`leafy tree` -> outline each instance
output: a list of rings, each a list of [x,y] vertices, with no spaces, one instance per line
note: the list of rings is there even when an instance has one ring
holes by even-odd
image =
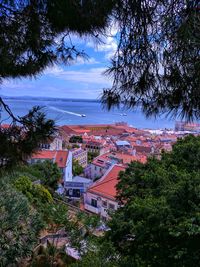
[[[2,63],[0,69],[0,79],[9,78],[33,76],[39,73],[49,65],[60,62],[69,63],[74,61],[76,57],[84,56],[83,51],[78,51],[71,41],[70,34],[76,34],[80,36],[84,35],[98,39],[97,34],[102,31],[109,22],[108,12],[112,10],[113,5],[113,1],[107,0],[87,0],[81,1],[77,0],[73,1],[68,0],[22,1],[13,1],[3,0],[0,4],[0,33],[0,47],[1,45],[0,58]]]
[[[77,148],[79,148],[79,145],[77,144],[72,144],[72,148],[71,146],[72,149]]]
[[[73,159],[72,167],[72,171],[74,176],[79,175],[83,173],[83,168],[79,163],[77,160]]]
[[[3,0],[0,4],[0,58],[1,62],[0,71],[0,83],[9,78],[33,77],[42,72],[47,66],[51,66],[55,63],[62,63],[69,64],[76,61],[77,58],[82,57],[87,58],[84,52],[78,50],[72,42],[71,35],[75,34],[81,36],[85,36],[99,40],[98,34],[108,25],[109,21],[108,13],[113,7],[113,0],[87,0],[81,1],[77,0],[73,1],[69,0],[21,1],[15,1]],[[54,122],[51,120],[46,120],[45,116],[38,107],[34,107],[26,116],[20,117],[15,116],[0,96],[0,106],[6,111],[12,122],[9,128],[4,128],[0,127],[0,140],[1,144],[0,167],[10,167],[25,160],[37,149],[39,144],[49,139],[52,135],[54,131]]]
[[[44,142],[50,138],[55,132],[55,124],[53,120],[48,120],[45,114],[40,111],[42,110],[38,107],[34,107],[26,116],[16,118],[12,113],[8,107],[6,106],[10,115],[13,119],[13,123],[8,128],[0,127],[0,140],[1,144],[0,163],[0,168],[10,168],[15,166],[18,164],[26,162],[29,156],[37,150],[41,142]]]
[[[112,88],[104,90],[102,100],[109,108],[122,102],[129,108],[133,108],[139,106],[147,116],[153,115],[157,115],[163,112],[168,112],[168,115],[177,115],[188,120],[200,118],[200,100],[198,96],[200,92],[200,7],[199,0],[171,0],[167,1],[163,0],[155,0],[151,1],[143,0],[117,0],[112,14],[118,28],[118,33],[116,37],[118,44],[118,48],[106,73],[114,79]]]
[[[71,266],[70,264],[76,261],[74,259],[66,254],[65,249],[65,247],[59,248],[56,247],[49,243],[47,243],[47,247],[45,249],[44,247],[40,248],[39,252],[36,254],[31,262],[30,266],[33,267],[51,267],[57,265],[55,266],[60,267]]]
[[[119,267],[118,260],[118,254],[116,254],[116,253],[112,244],[112,243],[107,242],[103,242],[103,244],[99,239],[99,242],[97,242],[95,247],[87,252],[82,258],[81,260],[71,265],[73,267],[88,267],[92,265],[92,266],[99,267]],[[125,266],[128,267],[128,266],[129,265]]]
[[[117,50],[111,61],[111,65],[107,72],[114,80],[112,88],[104,90],[102,101],[107,104],[109,108],[122,102],[128,107],[132,108],[139,105],[147,116],[167,111],[173,115],[179,115],[188,119],[199,118],[200,105],[199,100],[199,57],[200,43],[199,39],[200,33],[200,12],[198,0],[156,0],[152,1],[142,0],[77,0],[73,1],[69,0],[21,1],[14,1],[2,0],[0,6],[0,44],[1,48],[0,55],[1,64],[0,71],[0,79],[20,77],[32,77],[42,72],[46,67],[55,63],[73,63],[77,58],[86,56],[83,51],[79,51],[73,43],[70,35],[75,34],[81,37],[91,37],[95,40],[100,41],[102,35],[106,36],[105,29],[112,24],[116,25],[118,32],[115,37],[118,45]],[[5,103],[0,98],[0,103]]]
[[[200,193],[200,137],[189,136],[184,139],[181,139],[175,144],[171,153],[163,153],[161,160],[153,159],[149,159],[147,163],[143,164],[136,162],[132,162],[124,173],[120,173],[120,178],[118,186],[118,199],[124,205],[114,214],[110,223],[111,231],[107,234],[107,238],[113,242],[113,244],[122,257],[127,259],[131,266],[149,266],[197,266],[199,261],[200,243],[199,244],[200,232],[199,199]]]
[[[19,169],[23,170],[22,166],[15,172],[6,172],[1,176],[0,183],[3,192],[0,197],[0,210],[1,214],[0,223],[1,223],[0,232],[1,236],[0,241],[0,266],[10,266],[10,264],[18,264],[20,265],[27,256],[32,256],[33,248],[38,244],[38,237],[41,230],[45,230],[54,233],[61,229],[67,231],[65,232],[70,233],[73,225],[70,221],[69,218],[67,206],[61,202],[54,202],[52,197],[48,190],[41,185],[35,184],[31,181],[32,177],[32,171],[31,174],[31,180],[28,175],[28,168],[26,165],[26,175],[24,175],[23,171],[20,173]],[[51,254],[48,263],[52,265],[52,261],[58,253],[56,249],[55,254]],[[53,246],[57,247],[59,237],[54,240]]]
[[[71,136],[69,140],[70,143],[83,143],[83,141],[82,136]]]
[[[10,266],[10,264],[14,264],[15,267],[19,263],[20,259],[31,255],[33,249],[37,243],[37,239],[39,232],[43,226],[43,222],[40,216],[36,210],[32,208],[27,198],[23,194],[18,192],[14,187],[10,185],[9,181],[10,177],[6,175],[3,180],[1,176],[1,188],[2,192],[0,195],[0,226],[0,266]]]
[[[88,152],[88,162],[91,163],[93,159],[99,155],[97,152]]]
[[[57,187],[57,184],[60,179],[61,179],[62,175],[60,170],[57,166],[57,164],[47,160],[48,161],[41,162],[43,163],[38,163],[34,164],[32,168],[36,170],[37,171],[39,171],[40,175],[40,179],[42,183],[43,184],[53,189],[54,191]]]
[[[18,191],[22,192],[28,199],[30,202],[31,203],[39,205],[46,203],[49,203],[53,201],[53,199],[49,191],[43,186],[39,184],[33,184],[29,177],[25,176],[20,176],[15,180],[14,185]]]
[[[116,53],[112,59],[111,66],[107,73],[114,78],[113,88],[105,90],[102,99],[103,103],[107,103],[109,108],[113,105],[118,104],[122,101],[129,107],[141,106],[146,115],[158,114],[159,112],[168,111],[174,115],[178,114],[188,119],[199,118],[199,51],[200,47],[199,36],[199,1],[184,0],[156,1],[123,0],[69,1],[65,0],[53,1],[27,1],[19,2],[3,0],[0,6],[1,14],[0,18],[1,24],[1,31],[0,42],[2,49],[0,55],[2,66],[0,70],[1,79],[12,77],[34,76],[42,71],[46,66],[62,62],[66,63],[73,62],[78,56],[85,56],[84,51],[78,51],[71,41],[70,34],[83,35],[99,39],[101,33],[105,35],[104,30],[112,19],[118,27],[118,33],[116,39],[118,46]],[[5,60],[4,54],[8,55]]]

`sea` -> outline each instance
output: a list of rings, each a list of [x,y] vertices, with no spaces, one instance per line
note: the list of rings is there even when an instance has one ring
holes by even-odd
[[[118,122],[125,122],[129,125],[141,129],[174,129],[175,123],[175,119],[166,118],[166,116],[162,115],[155,118],[154,117],[148,118],[145,117],[140,108],[133,110],[128,110],[121,107],[119,109],[115,108],[109,111],[104,108],[101,103],[97,100],[69,99],[49,98],[25,97],[3,97],[4,101],[8,104],[13,113],[17,116],[21,116],[26,115],[29,110],[34,106],[41,106],[47,117],[51,119],[55,120],[57,125],[73,125],[96,124],[112,124]],[[10,119],[6,113],[3,110],[1,113],[1,120],[4,123],[9,123]]]

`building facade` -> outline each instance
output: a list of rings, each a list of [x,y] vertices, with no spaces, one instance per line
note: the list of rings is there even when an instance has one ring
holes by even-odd
[[[67,181],[72,181],[72,154],[70,151],[60,150],[39,150],[38,152],[32,155],[28,162],[31,164],[34,164],[39,162],[43,162],[47,160],[51,161],[52,163],[56,163],[59,169],[61,170],[62,176],[64,183]]]
[[[110,216],[109,215],[110,213],[115,211],[119,207],[119,203],[116,199],[116,186],[118,182],[118,176],[120,172],[125,170],[126,169],[122,166],[118,165],[113,165],[105,174],[102,178],[89,187],[84,195],[84,208],[89,211],[96,214],[100,215],[100,216],[103,220],[107,220]]]
[[[78,161],[78,162],[84,169],[87,165],[88,158],[87,155],[87,150],[85,150],[81,148],[78,148],[71,150],[73,159]]]

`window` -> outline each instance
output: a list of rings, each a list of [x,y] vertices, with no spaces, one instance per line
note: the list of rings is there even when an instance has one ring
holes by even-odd
[[[73,195],[73,190],[71,189],[68,190],[68,195],[71,196]]]
[[[107,220],[107,218],[103,216],[101,217],[103,222],[106,222]]]
[[[102,205],[103,207],[107,207],[107,201],[102,201]]]
[[[79,199],[80,195],[80,189],[73,189],[73,195],[74,197],[78,197]]]
[[[110,203],[109,204],[109,209],[115,210],[113,209],[115,209],[115,205]]]
[[[97,207],[97,200],[95,199],[91,199],[91,206],[96,207]]]

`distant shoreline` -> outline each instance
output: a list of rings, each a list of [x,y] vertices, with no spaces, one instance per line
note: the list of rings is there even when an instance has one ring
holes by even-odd
[[[100,103],[101,101],[97,99],[86,99],[76,98],[78,99],[74,98],[66,98],[50,97],[44,97],[28,96],[8,96],[0,95],[3,99],[16,100],[38,100],[42,101],[44,100],[53,101],[57,100],[64,101],[81,102],[93,102]]]

